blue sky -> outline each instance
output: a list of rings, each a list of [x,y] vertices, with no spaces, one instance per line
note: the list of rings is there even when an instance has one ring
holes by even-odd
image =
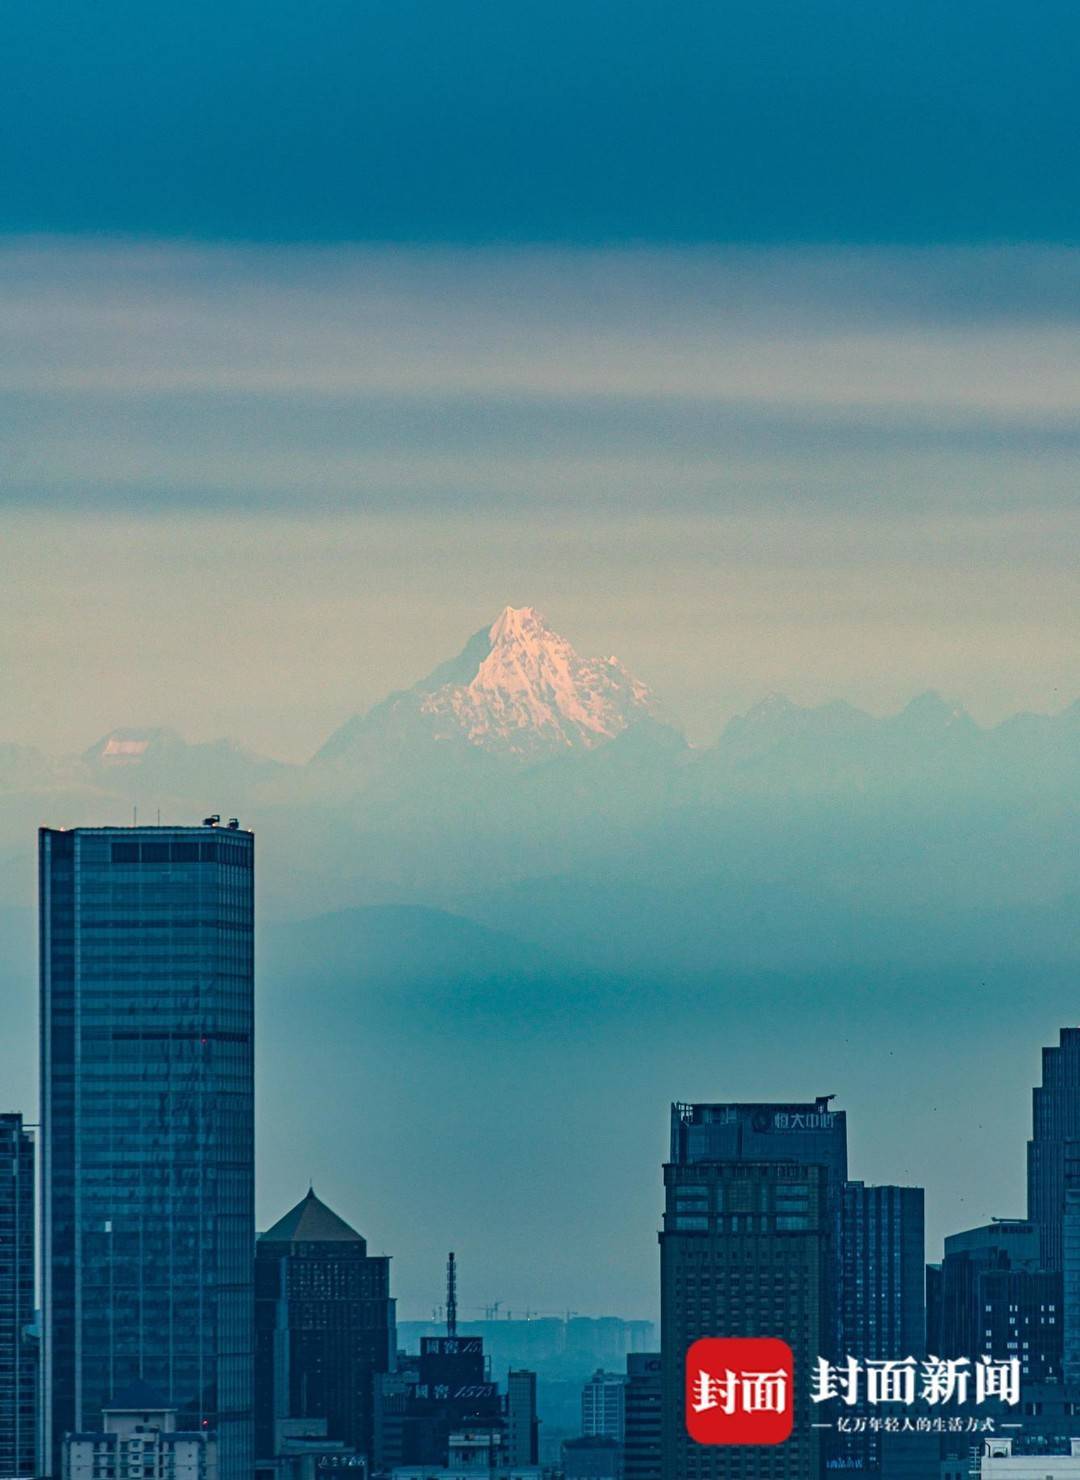
[[[17,0],[6,8],[0,72],[2,107],[0,229],[260,240],[462,242],[1073,242],[1080,239],[1080,98],[1075,83],[1080,14],[1070,0],[1041,0],[1038,5],[932,0],[755,0],[751,3],[641,0],[290,0],[191,0],[183,6],[146,5],[142,0]]]

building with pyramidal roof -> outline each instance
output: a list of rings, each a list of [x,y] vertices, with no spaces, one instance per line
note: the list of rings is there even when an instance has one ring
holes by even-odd
[[[256,1240],[256,1447],[260,1466],[277,1458],[307,1433],[312,1441],[326,1440],[369,1457],[372,1449],[375,1376],[392,1370],[396,1345],[394,1302],[389,1293],[389,1256],[369,1255],[365,1238],[310,1190],[305,1197]]]

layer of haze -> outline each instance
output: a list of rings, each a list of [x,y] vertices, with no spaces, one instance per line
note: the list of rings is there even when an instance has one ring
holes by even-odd
[[[226,734],[273,755],[303,760],[342,719],[428,671],[507,602],[535,604],[585,652],[615,652],[650,684],[697,741],[773,689],[806,703],[838,696],[883,712],[934,686],[990,722],[1019,709],[1058,710],[1077,695],[1076,462],[1080,400],[1080,253],[1064,250],[528,250],[250,249],[11,238],[0,251],[0,366],[5,578],[0,588],[1,739],[75,751],[117,724],[171,724],[192,740]]]
[[[537,605],[583,653],[618,653],[699,742],[774,689],[806,704],[838,697],[883,713],[934,686],[989,723],[1019,710],[1060,711],[1077,697],[1076,455],[1080,441],[1080,252],[1039,248],[900,250],[226,248],[37,238],[0,246],[0,521],[0,740],[76,752],[116,725],[172,725],[191,740],[227,735],[277,757],[305,760],[344,719],[431,670],[508,603]],[[649,1314],[655,1298],[655,1237],[667,1102],[676,1095],[771,1097],[837,1091],[852,1114],[853,1170],[869,1179],[926,1182],[933,1240],[961,1223],[1023,1210],[1023,1140],[1039,1049],[1075,1011],[1072,967],[956,961],[907,976],[878,969],[739,981],[683,998],[666,980],[556,1002],[515,978],[501,997],[354,990],[343,975],[308,991],[281,975],[264,920],[260,980],[260,1219],[267,1222],[303,1193],[307,1178],[394,1259],[404,1313],[421,1314],[437,1299],[443,1249],[456,1242],[468,1272],[469,1306],[490,1300]],[[10,974],[20,983],[3,1080],[20,1105],[33,1104],[33,929],[26,910],[12,913]],[[31,829],[27,830],[19,902],[32,893]],[[508,1189],[508,1208],[489,1212],[493,1182]],[[946,1153],[925,1137],[940,1122]]]
[[[1076,4],[913,3],[524,0],[515,5],[417,0],[45,4],[14,0],[0,53],[0,740],[78,751],[116,724],[171,724],[192,740],[229,734],[270,754],[303,760],[348,716],[433,668],[506,603],[537,605],[583,652],[618,653],[699,741],[771,690],[892,710],[933,685],[989,723],[1021,708],[1058,711],[1077,697],[1076,470],[1080,420],[1080,252],[1080,198]],[[962,807],[938,820],[996,920],[1001,882],[1026,959],[992,960],[978,919],[954,940],[955,894],[941,888],[935,954],[920,970],[848,961],[865,920],[837,929],[835,960],[793,978],[656,981],[542,991],[520,972],[499,992],[444,981],[447,938],[468,958],[478,926],[437,916],[428,973],[356,987],[377,951],[345,941],[318,981],[281,967],[281,941],[261,919],[259,1219],[267,1223],[304,1192],[307,1179],[393,1258],[403,1314],[424,1314],[438,1298],[444,1249],[458,1245],[465,1313],[486,1302],[647,1315],[656,1305],[656,1223],[669,1098],[837,1094],[850,1113],[854,1173],[927,1184],[931,1236],[1023,1208],[1023,1149],[1039,1047],[1075,1016],[1075,963],[1055,946],[1075,911],[1026,875],[1041,848],[1067,867],[1069,808],[1015,807],[1006,785],[1008,851]],[[34,1104],[33,822],[17,859],[18,900],[0,899],[5,997],[0,1109]],[[930,891],[942,836],[904,816],[890,839]],[[778,802],[776,878],[786,879],[789,840],[812,873],[823,844]],[[780,936],[799,930],[799,890],[779,888]],[[420,928],[384,940],[386,962],[424,950]],[[21,797],[17,816],[57,822],[46,793]]]

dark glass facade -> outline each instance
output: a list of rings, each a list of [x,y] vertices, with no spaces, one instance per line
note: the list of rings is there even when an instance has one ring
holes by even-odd
[[[828,1318],[822,1333],[821,1355],[839,1355],[841,1343],[840,1249],[843,1188],[847,1181],[846,1112],[830,1109],[831,1096],[805,1103],[677,1104],[671,1108],[671,1163],[690,1164],[703,1161],[792,1161],[802,1165],[817,1165],[823,1168],[826,1203],[826,1225],[823,1231],[829,1245],[825,1284]]]
[[[1080,1028],[1061,1028],[1058,1045],[1042,1050],[1042,1084],[1033,1090],[1033,1133],[1028,1145],[1028,1217],[1039,1229],[1042,1267],[1062,1275],[1063,1370],[1066,1381],[1080,1381]]]
[[[277,1451],[275,1424],[284,1419],[322,1419],[327,1439],[342,1441],[370,1461],[373,1445],[375,1376],[392,1370],[396,1353],[394,1303],[389,1294],[389,1257],[368,1254],[366,1240],[311,1193],[258,1240],[256,1263],[256,1445],[259,1461],[272,1459]]]
[[[846,1118],[824,1099],[807,1104],[673,1104],[670,1161],[664,1168],[665,1208],[661,1250],[662,1467],[664,1480],[817,1480],[823,1465],[820,1431],[813,1428],[808,1376],[817,1355],[830,1353],[840,1340],[839,1239],[846,1166]],[[701,1336],[778,1336],[791,1346],[795,1359],[794,1430],[790,1440],[775,1447],[703,1446],[689,1439],[684,1420],[684,1363],[688,1346]]]
[[[921,1358],[926,1354],[925,1252],[925,1216],[923,1188],[888,1185],[868,1186],[855,1180],[844,1187],[842,1227],[842,1281],[843,1351],[861,1360]],[[871,1474],[901,1473],[898,1451],[911,1450],[911,1472],[919,1477],[929,1468],[928,1459],[936,1457],[936,1448],[920,1435],[917,1439],[869,1432],[847,1436],[838,1433],[829,1443],[831,1468],[857,1470]],[[869,1416],[869,1410],[861,1404],[854,1409],[855,1416]]]
[[[928,1342],[935,1355],[976,1358],[981,1353],[999,1360],[1018,1359],[1025,1385],[1061,1381],[1063,1351],[1062,1272],[1041,1269],[1039,1228],[1025,1220],[1006,1220],[965,1231],[946,1237],[942,1264],[930,1273],[935,1295]]]
[[[253,836],[247,831],[206,827],[43,829],[40,836],[43,1348],[43,1473],[58,1477],[64,1432],[99,1429],[101,1410],[122,1389],[139,1380],[161,1390],[186,1427],[218,1432],[221,1480],[249,1480],[254,1471],[253,1420]]]
[[[1080,1027],[1060,1030],[1059,1045],[1042,1049],[1042,1084],[1033,1090],[1033,1133],[1028,1145],[1028,1217],[1039,1229],[1043,1267],[1062,1270],[1064,1253],[1063,1222],[1065,1203],[1065,1168],[1068,1142],[1080,1143]]]
[[[924,1355],[926,1334],[924,1280],[925,1255],[924,1194],[923,1188],[849,1182],[844,1190],[842,1235],[844,1351],[860,1358],[893,1358]]]
[[[627,1377],[625,1401],[625,1436],[623,1466],[624,1480],[661,1480],[661,1432],[662,1364],[659,1352],[627,1354]]]
[[[1080,1141],[1070,1141],[1066,1143],[1064,1163],[1064,1189],[1062,1259],[1061,1281],[1063,1314],[1062,1369],[1065,1382],[1080,1386]]]
[[[33,1477],[36,1472],[37,1343],[30,1331],[35,1316],[34,1217],[34,1145],[20,1114],[1,1114],[0,1119],[0,1477]]]
[[[519,1467],[535,1466],[538,1462],[539,1440],[537,1409],[537,1374],[531,1370],[512,1369],[508,1371],[506,1402],[506,1461],[509,1466]]]

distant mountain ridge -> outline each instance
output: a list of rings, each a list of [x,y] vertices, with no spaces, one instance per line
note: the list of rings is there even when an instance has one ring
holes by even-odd
[[[258,832],[264,916],[282,919],[360,908],[425,908],[465,917],[556,954],[573,937],[576,958],[628,970],[634,960],[662,960],[755,959],[759,941],[779,940],[778,921],[835,922],[827,934],[837,952],[867,935],[859,921],[926,914],[940,932],[960,907],[969,922],[995,911],[1044,909],[1058,922],[1061,901],[1074,892],[1080,831],[1080,702],[1056,715],[1019,715],[987,729],[940,695],[921,694],[896,714],[876,717],[839,700],[807,708],[774,693],[730,721],[713,745],[694,748],[668,723],[650,691],[614,658],[584,658],[531,607],[510,607],[425,678],[344,724],[306,765],[284,765],[225,740],[192,744],[166,728],[115,728],[78,756],[54,759],[24,747],[0,744],[0,904],[28,905],[33,897],[35,828],[144,821],[195,821],[209,814],[236,815]]]
[[[164,727],[122,727],[110,731],[82,753],[81,762],[89,776],[99,779],[137,769],[142,773],[151,772],[167,777],[174,772],[193,777],[203,774],[225,781],[234,778],[248,780],[256,772],[266,777],[289,768],[283,763],[260,756],[228,739],[190,743],[174,730]]]
[[[742,716],[733,717],[715,744],[700,752],[699,762],[709,790],[718,784],[734,790],[770,788],[833,791],[839,788],[877,792],[902,790],[915,784],[940,785],[947,781],[964,791],[1006,791],[1019,782],[1027,788],[1051,788],[1080,779],[1080,701],[1056,715],[1019,714],[988,728],[981,727],[962,707],[929,690],[915,697],[898,713],[877,717],[839,700],[804,708],[779,695],[771,695]]]
[[[8,794],[79,793],[92,810],[94,794],[129,798],[148,804],[240,807],[258,803],[289,804],[387,784],[438,777],[441,785],[469,773],[488,777],[485,759],[511,763],[518,769],[596,757],[581,773],[580,784],[593,785],[606,769],[647,764],[680,772],[672,794],[683,802],[723,790],[877,788],[949,772],[966,783],[1046,785],[1080,771],[1080,700],[1056,715],[1018,714],[990,728],[980,727],[960,706],[928,691],[897,713],[878,718],[841,700],[803,707],[775,692],[729,722],[714,744],[692,749],[665,717],[655,695],[614,657],[583,657],[532,607],[507,607],[450,659],[413,685],[349,719],[330,736],[304,767],[271,760],[227,739],[192,743],[168,727],[117,727],[76,756],[58,757],[0,740],[0,791]]]

